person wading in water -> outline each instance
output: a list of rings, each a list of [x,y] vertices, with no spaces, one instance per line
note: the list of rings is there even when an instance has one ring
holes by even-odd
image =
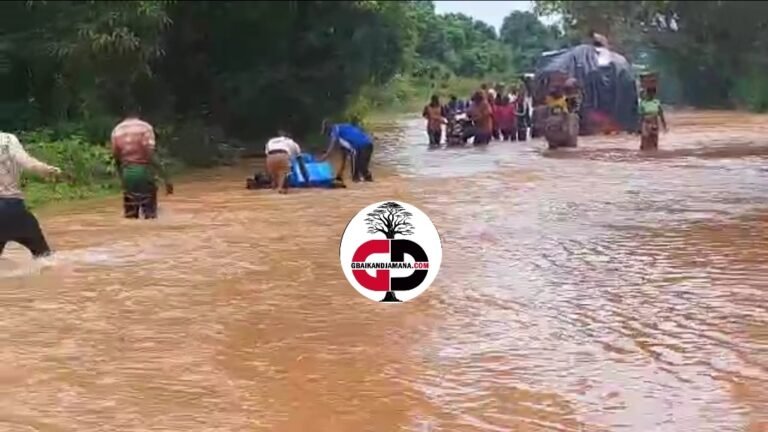
[[[500,138],[507,142],[515,139],[517,134],[516,116],[515,107],[510,100],[510,96],[507,95],[502,97],[500,103],[495,107],[494,114],[494,118],[498,127],[499,127]]]
[[[641,150],[654,150],[658,149],[659,133],[659,122],[666,133],[668,131],[661,103],[656,97],[656,89],[652,87],[645,90],[643,99],[640,101],[639,110],[641,125]]]
[[[273,188],[282,194],[287,193],[286,184],[286,179],[291,170],[293,160],[296,159],[297,163],[301,163],[300,159],[301,150],[299,145],[283,130],[278,130],[278,136],[268,141],[265,148],[266,156],[266,170],[271,179]],[[304,168],[301,173],[307,178],[306,169]]]
[[[517,129],[517,141],[527,141],[528,137],[528,131],[531,126],[532,121],[531,116],[531,112],[529,102],[529,96],[524,86],[519,92],[516,99],[515,106],[515,113]]]
[[[564,88],[565,97],[568,110],[570,113],[579,114],[581,109],[582,96],[580,87],[577,80],[574,78],[568,78],[565,83]]]
[[[447,122],[445,116],[445,110],[443,108],[437,95],[433,95],[429,104],[425,106],[422,115],[427,121],[427,131],[429,138],[429,145],[432,147],[440,146],[442,134],[442,125]]]
[[[474,140],[474,145],[486,145],[490,143],[492,137],[493,127],[493,114],[492,109],[487,99],[480,90],[473,95],[473,105],[469,113],[475,125]]]
[[[20,185],[21,173],[26,170],[43,175],[58,175],[62,173],[60,169],[41,162],[27,154],[17,137],[12,134],[0,132],[0,254],[1,256],[8,241],[12,241],[20,244],[28,249],[35,258],[40,258],[50,255],[51,251],[37,219],[26,207]]]
[[[373,178],[369,168],[374,148],[373,139],[361,128],[352,124],[333,124],[326,120],[322,124],[322,130],[323,134],[329,137],[329,145],[326,151],[317,161],[325,161],[336,147],[343,151],[342,163],[337,173],[336,180],[341,182],[347,158],[351,160],[352,181],[357,182],[363,181],[372,182]]]
[[[490,92],[489,88],[487,84],[483,83],[480,88],[480,92],[482,92],[483,97],[487,100],[485,101],[489,101],[490,97]],[[473,100],[474,96],[474,94],[472,97]]]
[[[129,112],[125,119],[114,128],[111,135],[112,150],[118,174],[122,184],[124,195],[123,199],[124,217],[131,219],[138,219],[142,214],[145,219],[153,219],[157,217],[157,195],[156,176],[160,176],[164,182],[167,194],[173,194],[173,186],[156,155],[155,149],[156,145],[153,127],[146,122],[140,120],[136,112]]]

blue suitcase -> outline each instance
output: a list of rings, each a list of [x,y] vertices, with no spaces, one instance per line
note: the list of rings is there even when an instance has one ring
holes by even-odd
[[[291,172],[288,178],[288,183],[290,187],[314,187],[329,188],[333,187],[335,177],[335,173],[332,165],[328,162],[316,162],[313,156],[309,154],[302,154],[302,158],[309,178],[305,179],[301,171],[299,164],[296,160],[292,160]]]

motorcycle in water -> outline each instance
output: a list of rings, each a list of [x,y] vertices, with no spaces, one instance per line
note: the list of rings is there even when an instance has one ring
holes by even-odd
[[[449,147],[464,146],[467,142],[467,132],[471,130],[471,121],[466,113],[458,113],[451,116],[446,127],[446,138],[447,146]]]

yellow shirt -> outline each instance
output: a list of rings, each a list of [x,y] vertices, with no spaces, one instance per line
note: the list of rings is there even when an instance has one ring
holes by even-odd
[[[559,108],[566,112],[568,111],[568,107],[567,102],[565,96],[558,98],[554,98],[551,96],[546,96],[546,102],[547,106],[551,109]]]

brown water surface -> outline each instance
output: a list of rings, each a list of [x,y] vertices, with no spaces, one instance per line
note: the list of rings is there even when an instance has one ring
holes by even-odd
[[[0,263],[0,431],[294,431],[298,432],[483,431],[768,431],[768,117],[704,112],[674,115],[657,154],[639,154],[639,138],[622,135],[582,139],[579,148],[548,153],[542,142],[494,143],[488,148],[427,151],[421,119],[406,119],[375,125],[380,144],[375,158],[377,182],[339,190],[300,191],[286,196],[243,189],[247,169],[221,169],[177,186],[178,195],[163,200],[161,219],[147,223],[121,220],[117,199],[43,212],[40,217],[51,242],[60,252],[54,265],[40,270],[19,247],[11,247]],[[350,218],[364,206],[388,198],[416,204],[430,215],[443,236],[444,262],[435,285],[416,301],[393,307],[370,302],[347,285],[338,262],[339,237]]]

